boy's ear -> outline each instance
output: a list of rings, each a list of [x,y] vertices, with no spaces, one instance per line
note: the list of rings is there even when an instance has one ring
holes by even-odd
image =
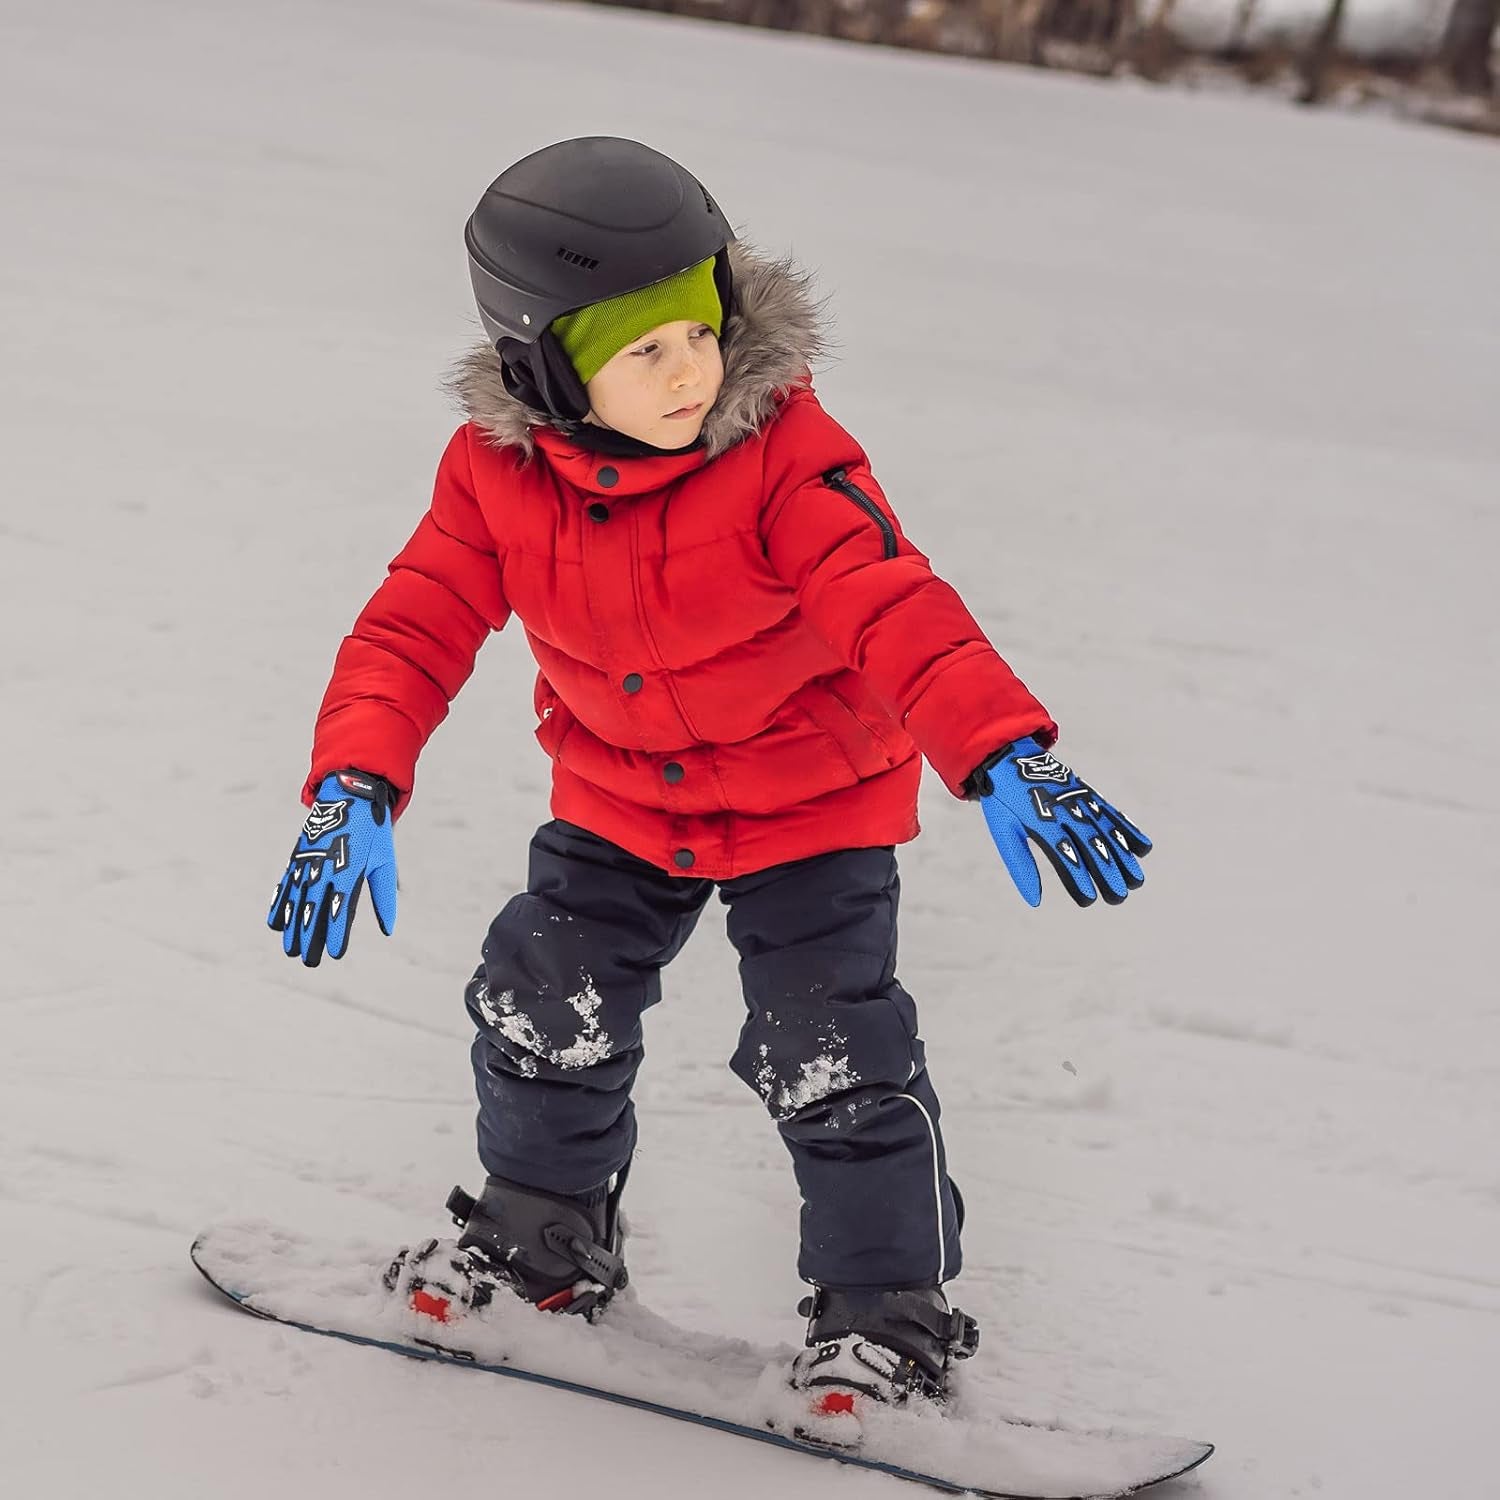
[[[579,422],[588,415],[590,404],[586,389],[552,331],[547,328],[533,344],[511,339],[499,339],[496,349],[501,361],[502,378],[507,391],[519,401],[560,421]]]

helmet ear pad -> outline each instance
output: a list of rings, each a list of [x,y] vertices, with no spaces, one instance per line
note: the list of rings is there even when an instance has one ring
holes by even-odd
[[[592,409],[586,389],[560,343],[549,327],[531,344],[503,337],[495,345],[501,361],[502,380],[508,392],[525,405],[565,422],[582,421]]]
[[[716,254],[713,274],[715,286],[719,297],[721,312],[721,339],[734,310],[734,286],[728,245]]]

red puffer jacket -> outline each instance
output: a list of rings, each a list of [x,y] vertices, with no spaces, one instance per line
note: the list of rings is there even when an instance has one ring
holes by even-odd
[[[514,613],[521,620],[541,670],[536,683],[537,737],[554,762],[553,815],[589,829],[668,871],[721,880],[837,848],[897,843],[914,838],[921,749],[953,792],[992,750],[1032,732],[1050,744],[1056,727],[987,641],[959,598],[904,536],[857,443],[822,410],[805,377],[817,330],[803,284],[789,268],[736,254],[737,311],[724,332],[726,381],[697,451],[657,457],[613,458],[583,449],[504,394],[489,350],[471,355],[460,387],[473,418],[453,436],[439,468],[432,506],[343,644],[319,716],[306,799],[329,770],[356,765],[410,793],[417,756],[471,670],[478,647]]]

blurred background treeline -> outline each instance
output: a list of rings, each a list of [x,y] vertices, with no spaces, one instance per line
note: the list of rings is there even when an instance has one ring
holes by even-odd
[[[1302,103],[1381,104],[1442,123],[1500,135],[1500,98],[1496,92],[1500,0],[594,0],[601,3],[872,43],[1085,72],[1209,86],[1240,82],[1277,90]]]

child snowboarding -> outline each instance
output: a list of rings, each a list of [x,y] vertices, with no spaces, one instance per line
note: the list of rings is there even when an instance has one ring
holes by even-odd
[[[442,456],[431,506],[343,643],[319,714],[304,800],[312,807],[269,915],[287,954],[310,965],[343,955],[363,887],[385,934],[397,916],[393,824],[411,802],[417,756],[469,675],[480,644],[515,615],[536,657],[537,740],[553,762],[552,818],[532,838],[528,885],[493,920],[467,991],[484,1191],[449,1199],[462,1228],[455,1258],[475,1305],[500,1288],[549,1311],[599,1316],[626,1278],[618,1212],[636,1136],[630,1091],[642,1054],[642,1014],[661,997],[660,977],[716,890],[741,961],[746,1017],[731,1067],[766,1102],[789,1152],[802,1198],[799,1274],[809,1284],[807,1344],[789,1376],[817,1411],[943,1398],[952,1361],[973,1352],[978,1332],[942,1289],[959,1272],[962,1201],[949,1176],[914,1003],[894,973],[899,887],[894,847],[914,837],[922,755],[953,794],[978,801],[1005,865],[1030,905],[1042,899],[1036,848],[1078,904],[1122,901],[1140,882],[1149,839],[1051,753],[1057,727],[905,533],[858,443],[821,408],[808,373],[821,337],[805,276],[740,244],[710,193],[678,163],[634,141],[590,137],[549,146],[508,168],[486,192],[465,228],[472,282],[488,342],[466,358],[454,383],[468,417]],[[396,1269],[411,1285],[431,1244]]]

